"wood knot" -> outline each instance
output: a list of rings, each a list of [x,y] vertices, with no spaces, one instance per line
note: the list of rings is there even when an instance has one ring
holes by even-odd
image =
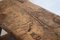
[[[24,3],[26,1],[24,0],[18,0],[19,2]]]
[[[55,23],[60,24],[60,18],[59,17],[55,17],[53,20]]]

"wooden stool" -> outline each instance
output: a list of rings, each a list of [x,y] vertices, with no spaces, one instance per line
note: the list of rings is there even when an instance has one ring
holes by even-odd
[[[3,28],[6,32],[7,30],[8,34],[12,35],[12,36],[18,40],[60,40],[60,30],[59,32],[60,28],[60,16],[54,14],[48,11],[43,8],[36,5],[32,3],[27,0],[26,1],[24,0],[2,0],[4,1],[0,2],[0,16],[1,14],[3,19],[1,19],[1,28]]]

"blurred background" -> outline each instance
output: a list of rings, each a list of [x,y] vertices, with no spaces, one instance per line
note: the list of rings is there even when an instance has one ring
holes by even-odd
[[[31,2],[44,8],[54,13],[55,14],[59,15],[60,17],[60,0],[30,0]]]

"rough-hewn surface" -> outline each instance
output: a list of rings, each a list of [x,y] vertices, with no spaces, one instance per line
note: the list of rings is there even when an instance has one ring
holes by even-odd
[[[29,1],[25,1],[11,0],[7,1],[9,0],[4,0],[6,1],[2,1],[0,4],[0,10],[1,14],[4,14],[5,16],[4,20],[1,26],[1,27],[7,31],[9,33],[15,37],[19,40],[60,40],[60,16],[58,16],[40,7],[36,5],[31,3]]]

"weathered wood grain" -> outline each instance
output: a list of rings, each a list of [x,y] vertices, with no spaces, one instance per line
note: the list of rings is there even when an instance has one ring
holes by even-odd
[[[18,39],[16,40],[60,40],[60,30],[59,32],[60,28],[60,16],[54,14],[44,9],[43,8],[31,3],[32,2],[26,1],[24,1],[20,0],[22,1],[14,0],[8,0],[10,1],[6,0],[0,3],[0,10],[1,14],[7,15],[4,17],[4,19],[2,23],[1,28],[5,29],[6,31],[12,35]]]

